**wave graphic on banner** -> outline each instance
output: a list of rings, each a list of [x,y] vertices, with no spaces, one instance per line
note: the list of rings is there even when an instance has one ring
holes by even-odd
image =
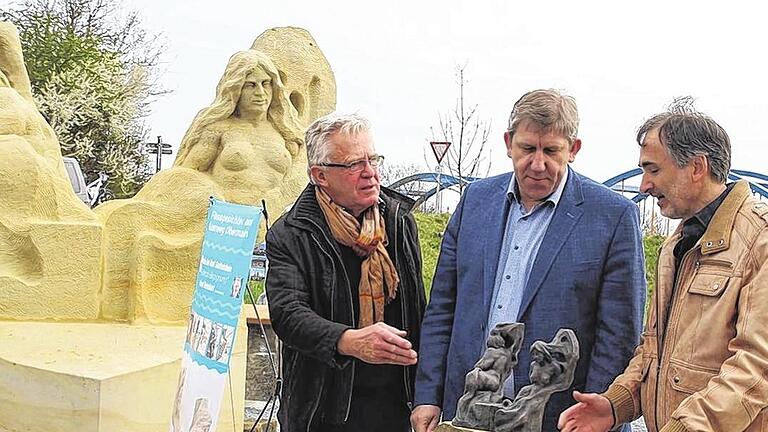
[[[253,250],[245,250],[236,248],[232,248],[225,245],[221,245],[213,242],[204,241],[203,243],[204,247],[208,247],[212,250],[223,251],[232,254],[238,254],[244,256],[251,257],[253,253]]]

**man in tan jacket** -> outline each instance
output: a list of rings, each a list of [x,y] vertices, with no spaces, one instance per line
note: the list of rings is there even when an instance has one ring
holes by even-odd
[[[637,136],[643,173],[641,190],[657,198],[661,213],[665,216],[684,220],[663,245],[659,255],[656,286],[641,343],[627,368],[603,394],[573,394],[578,403],[561,414],[558,425],[562,431],[605,431],[643,415],[649,432],[706,431],[730,432],[745,431],[768,431],[768,204],[754,198],[746,182],[726,183],[730,162],[730,141],[724,129],[710,118],[692,110],[685,99],[666,112],[649,119],[640,129]]]

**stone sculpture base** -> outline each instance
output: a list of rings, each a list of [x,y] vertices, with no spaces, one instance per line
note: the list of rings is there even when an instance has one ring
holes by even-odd
[[[117,324],[16,322],[0,321],[0,432],[43,431],[72,432],[165,432],[169,430],[172,409],[180,371],[182,348],[187,328],[183,326],[144,326]],[[245,360],[246,354],[245,319],[239,327],[231,362],[231,377],[225,390],[217,431],[243,430]],[[229,385],[234,386],[231,399]]]
[[[472,429],[454,426],[449,422],[442,422],[436,427],[434,432],[488,432],[476,429]]]

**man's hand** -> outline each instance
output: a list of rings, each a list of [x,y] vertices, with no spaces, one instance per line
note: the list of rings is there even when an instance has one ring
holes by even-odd
[[[605,432],[612,428],[614,424],[613,412],[610,403],[607,398],[595,393],[585,394],[574,391],[573,396],[578,403],[561,413],[558,423],[558,429],[564,432],[573,431],[600,432]]]
[[[441,408],[434,405],[418,405],[413,410],[411,414],[411,424],[415,432],[432,432],[437,427],[441,412]]]
[[[407,366],[417,364],[417,354],[412,348],[412,344],[404,338],[407,334],[406,332],[390,326],[380,321],[372,325],[359,329],[351,329],[343,332],[337,343],[337,351],[343,355],[352,356],[371,364],[390,364]]]

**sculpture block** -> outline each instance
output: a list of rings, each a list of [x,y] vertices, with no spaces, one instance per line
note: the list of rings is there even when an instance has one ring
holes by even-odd
[[[452,422],[442,422],[435,428],[435,432],[486,432],[479,429],[466,428],[453,425]]]
[[[170,423],[173,400],[177,384],[186,329],[179,326],[157,327],[119,324],[73,323],[63,325],[50,323],[0,322],[0,331],[4,341],[0,349],[0,431],[31,431],[84,432],[111,431],[154,432],[167,431]],[[226,389],[217,431],[243,430],[245,381],[233,377]],[[246,349],[246,328],[241,324],[236,338],[231,361],[232,377],[244,376]]]
[[[307,125],[317,118],[335,110],[336,92],[335,78],[329,63],[316,42],[306,30],[294,27],[284,27],[267,30],[257,37],[251,48],[262,52],[269,56],[276,66],[290,99],[291,103],[297,111],[300,120],[303,124]]]
[[[0,23],[0,197],[0,315],[0,319],[65,320],[94,320],[98,319],[102,227],[98,218],[74,194],[63,165],[61,153],[53,131],[36,109],[31,94],[16,29],[8,23]]]

